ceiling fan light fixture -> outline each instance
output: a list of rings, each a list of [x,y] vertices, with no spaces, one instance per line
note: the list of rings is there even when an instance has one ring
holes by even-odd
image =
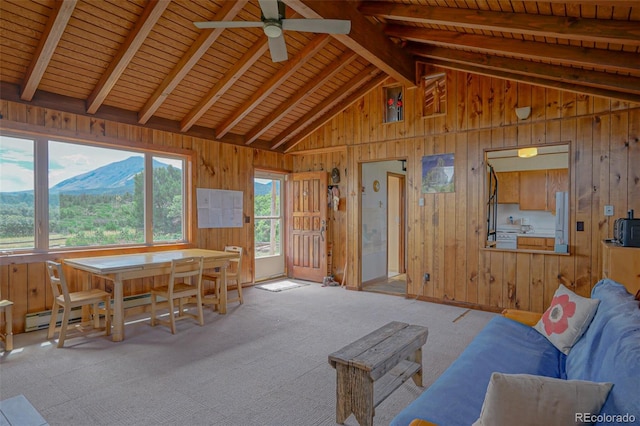
[[[530,158],[535,156],[539,153],[536,147],[531,147],[529,148],[524,148],[518,149],[518,157],[523,158]]]
[[[281,36],[283,31],[281,26],[280,23],[276,22],[265,22],[263,30],[266,36],[270,38],[276,38]]]

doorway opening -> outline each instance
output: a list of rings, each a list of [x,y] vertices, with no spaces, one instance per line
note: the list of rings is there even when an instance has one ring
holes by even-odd
[[[402,160],[390,160],[362,164],[361,171],[362,194],[361,192],[361,245],[362,260],[361,264],[362,290],[403,296],[407,294],[406,275],[406,170]]]
[[[286,174],[256,170],[254,178],[254,213],[255,281],[261,281],[285,275],[285,251],[283,246],[284,214],[284,208],[283,191]]]

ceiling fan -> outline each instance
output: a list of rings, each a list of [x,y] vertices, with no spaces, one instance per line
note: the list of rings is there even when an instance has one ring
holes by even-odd
[[[283,31],[288,30],[307,32],[334,34],[348,34],[352,23],[348,20],[328,19],[285,19],[285,12],[286,6],[281,0],[259,0],[260,7],[262,11],[261,21],[220,21],[194,22],[195,26],[201,29],[218,28],[239,28],[262,27],[265,34],[268,38],[268,42],[272,60],[276,62],[286,61],[288,57]]]

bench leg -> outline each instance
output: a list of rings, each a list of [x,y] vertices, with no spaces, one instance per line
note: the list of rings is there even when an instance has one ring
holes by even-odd
[[[415,352],[413,356],[414,359],[412,360],[420,365],[420,369],[412,376],[412,378],[415,384],[420,387],[423,387],[423,378],[422,355],[422,346],[415,351]]]
[[[362,426],[373,426],[373,418],[375,413],[374,402],[374,382],[365,370],[356,369],[352,369],[351,373],[352,393],[352,399],[351,408],[358,422]]]
[[[341,364],[337,364],[336,367],[337,376],[336,395],[336,422],[340,424],[344,424],[344,422],[352,412],[351,409],[351,399],[350,374],[350,370],[348,366]]]

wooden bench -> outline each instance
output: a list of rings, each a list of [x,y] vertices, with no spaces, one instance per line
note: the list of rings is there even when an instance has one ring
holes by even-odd
[[[392,322],[329,355],[329,363],[337,372],[336,405],[336,422],[342,425],[352,412],[360,425],[373,425],[374,408],[378,405],[397,388],[411,377],[418,386],[422,387],[422,347],[427,340],[428,328],[399,322]]]

